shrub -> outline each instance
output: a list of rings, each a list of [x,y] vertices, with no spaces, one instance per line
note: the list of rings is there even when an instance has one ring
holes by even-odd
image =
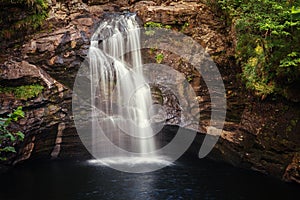
[[[236,29],[237,39],[236,56],[238,64],[242,66],[242,76],[246,84],[247,88],[254,90],[260,96],[271,94],[282,94],[285,89],[300,79],[300,2],[291,0],[289,1],[262,0],[219,0],[218,2],[221,7],[234,24]]]
[[[24,117],[25,115],[23,111],[22,112],[22,107],[18,107],[14,112],[8,115],[7,118],[0,118],[0,160],[2,161],[7,160],[7,154],[10,153],[16,153],[16,151],[14,145],[19,141],[23,141],[25,136],[24,135],[21,131],[13,132],[11,132],[8,128],[8,127],[13,121],[17,121],[20,117]]]

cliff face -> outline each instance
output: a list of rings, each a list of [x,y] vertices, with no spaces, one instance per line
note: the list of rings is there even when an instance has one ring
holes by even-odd
[[[300,141],[299,104],[280,99],[275,100],[271,99],[260,100],[245,91],[237,76],[240,71],[239,67],[235,65],[234,56],[235,39],[233,30],[224,23],[210,7],[195,0],[185,1],[123,1],[91,0],[84,3],[78,0],[60,2],[52,1],[48,17],[40,32],[27,36],[21,45],[12,43],[2,50],[0,62],[0,87],[14,87],[24,85],[39,84],[45,87],[43,92],[36,97],[25,100],[10,93],[1,93],[0,106],[0,114],[5,115],[18,106],[22,106],[27,116],[19,121],[18,126],[26,135],[24,142],[17,145],[18,154],[12,156],[7,163],[17,163],[24,160],[39,158],[54,158],[85,157],[89,155],[81,143],[76,131],[72,118],[71,100],[72,88],[77,71],[87,55],[91,35],[105,12],[119,12],[125,10],[136,12],[143,23],[154,22],[166,25],[189,36],[202,45],[214,60],[222,75],[226,90],[227,100],[227,113],[225,127],[219,140],[210,156],[215,159],[226,161],[238,166],[254,169],[290,181],[300,182],[299,171],[300,152],[299,147]],[[162,64],[167,65],[182,73],[189,81],[196,93],[200,107],[190,110],[191,116],[200,118],[199,132],[206,132],[209,124],[210,114],[210,97],[202,77],[194,71],[188,63],[181,60],[179,56],[163,50],[155,49],[143,51],[144,58],[149,62],[158,62],[154,57],[158,54],[163,54]],[[159,88],[152,93],[156,100],[162,99],[162,103],[170,113],[168,123],[173,124],[178,124],[179,113],[173,112],[177,104],[165,89]]]

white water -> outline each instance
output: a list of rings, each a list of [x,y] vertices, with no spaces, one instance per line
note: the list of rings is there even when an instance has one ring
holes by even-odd
[[[140,34],[135,15],[120,15],[113,16],[101,23],[92,37],[91,44],[89,51],[89,59],[91,86],[92,126],[92,154],[101,158],[114,157],[119,158],[129,154],[120,155],[119,149],[125,149],[128,151],[133,152],[140,157],[155,150],[155,143],[153,137],[153,133],[149,119],[149,109],[152,104],[150,89],[143,76],[142,61],[140,49]],[[101,141],[99,126],[111,143],[106,140]]]

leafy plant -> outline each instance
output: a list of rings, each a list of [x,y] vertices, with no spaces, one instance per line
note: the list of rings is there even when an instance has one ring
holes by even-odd
[[[156,55],[155,58],[157,63],[159,64],[163,61],[164,57],[165,56],[161,53],[160,53]]]
[[[0,160],[2,160],[2,161],[7,159],[6,154],[7,153],[16,153],[15,147],[13,146],[19,141],[23,141],[25,136],[21,131],[13,132],[8,129],[8,127],[11,123],[16,121],[20,118],[24,118],[25,114],[22,110],[22,106],[19,106],[14,112],[8,115],[7,118],[0,118]]]
[[[293,18],[294,16],[294,18],[299,20],[300,18],[300,9],[298,6],[297,8],[294,6],[292,6],[291,12]]]
[[[236,56],[238,64],[242,66],[242,76],[246,84],[247,88],[254,90],[257,95],[264,96],[271,94],[282,94],[285,89],[300,79],[300,15],[300,2],[291,0],[289,1],[262,0],[219,0],[218,4],[225,12],[235,26],[237,37]]]

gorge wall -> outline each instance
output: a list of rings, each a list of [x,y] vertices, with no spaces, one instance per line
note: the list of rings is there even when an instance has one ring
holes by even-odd
[[[189,36],[202,45],[214,60],[222,75],[226,90],[227,106],[226,122],[221,136],[213,151],[209,156],[214,159],[228,162],[234,165],[260,171],[277,177],[287,181],[300,182],[300,132],[300,107],[299,102],[292,102],[280,97],[274,98],[259,99],[250,92],[246,91],[238,75],[241,69],[235,63],[234,55],[235,39],[234,28],[226,26],[219,13],[201,1],[194,0],[178,1],[167,1],[155,0],[151,1],[119,0],[112,1],[106,0],[73,0],[59,1],[51,0],[49,4],[49,14],[42,26],[40,31],[25,36],[22,43],[12,40],[2,41],[0,59],[0,84],[1,88],[38,84],[44,87],[43,91],[35,97],[28,98],[18,97],[12,93],[0,92],[0,115],[5,116],[18,106],[22,106],[26,116],[11,128],[20,130],[26,134],[25,141],[16,145],[17,154],[11,154],[3,164],[15,164],[29,159],[46,158],[84,158],[90,156],[79,140],[72,118],[71,98],[73,83],[78,69],[86,57],[90,42],[91,35],[106,12],[119,12],[127,10],[133,12],[137,12],[143,23],[154,22],[166,25]],[[209,124],[210,114],[210,98],[204,82],[199,74],[195,73],[192,67],[178,56],[166,51],[156,49],[143,51],[143,55],[147,62],[156,62],[155,55],[163,54],[162,64],[166,64],[183,73],[194,89],[200,106],[189,112],[197,118],[200,112],[199,132],[205,133]],[[172,98],[162,87],[152,94],[169,110],[170,116],[168,120],[168,124],[176,124],[176,113],[173,108]],[[0,12],[6,12],[4,7]]]

